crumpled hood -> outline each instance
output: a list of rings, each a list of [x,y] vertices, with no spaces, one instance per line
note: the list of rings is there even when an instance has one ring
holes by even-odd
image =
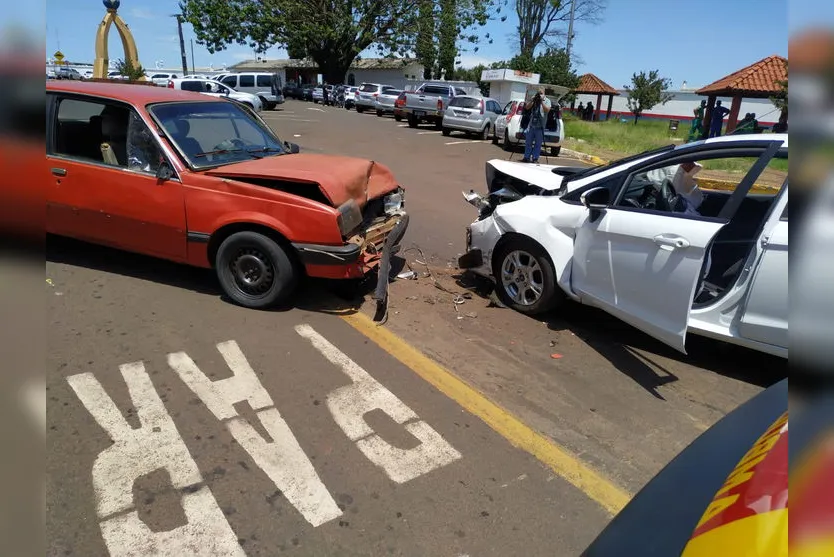
[[[310,187],[318,187],[327,199],[337,207],[353,198],[361,208],[369,200],[379,197],[396,189],[398,185],[391,171],[385,166],[370,160],[350,157],[300,153],[267,157],[226,165],[207,171],[208,175],[230,178],[253,178],[282,180],[309,184]]]
[[[496,171],[540,187],[547,190],[558,190],[562,183],[563,177],[551,171],[558,166],[552,165],[537,165],[498,159],[493,159],[487,162],[486,169],[487,184],[491,183]]]

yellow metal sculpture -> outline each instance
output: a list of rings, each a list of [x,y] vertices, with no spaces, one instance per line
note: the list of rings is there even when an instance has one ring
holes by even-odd
[[[121,0],[102,0],[107,12],[98,27],[95,46],[96,56],[93,72],[93,78],[106,78],[109,67],[108,38],[111,25],[115,23],[116,27],[121,39],[125,55],[124,60],[129,62],[135,67],[139,67],[139,62],[137,50],[132,34],[127,25],[117,13]],[[140,76],[139,81],[145,81],[146,77]]]

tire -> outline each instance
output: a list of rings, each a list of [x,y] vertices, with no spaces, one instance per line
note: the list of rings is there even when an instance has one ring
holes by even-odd
[[[561,150],[561,146],[557,146],[559,147],[551,147],[551,156],[556,157],[558,157],[560,154]]]
[[[394,117],[395,121],[400,122],[402,121],[402,116],[397,114],[395,114]]]
[[[498,145],[499,143],[499,138],[497,134],[497,131],[493,130],[493,134],[492,141],[493,145]]]
[[[356,109],[357,113],[363,113],[365,109],[362,107],[358,105],[357,104]]]
[[[444,127],[442,129],[442,135],[445,136],[449,136],[451,132],[452,131],[448,128]]]
[[[419,123],[419,122],[416,117],[412,116],[414,115],[409,115],[408,118],[408,124],[410,128],[417,128]]]
[[[495,279],[495,291],[502,303],[515,310],[528,315],[536,315],[551,310],[564,300],[564,295],[557,284],[555,271],[549,256],[537,242],[526,236],[513,236],[497,246],[493,255],[493,275]],[[541,292],[537,295],[535,289],[536,285]]]
[[[272,239],[260,233],[249,231],[243,231],[232,234],[222,242],[217,252],[214,263],[219,282],[225,294],[236,304],[252,309],[265,309],[279,304],[287,299],[294,292],[298,279],[298,272],[286,251]],[[237,274],[248,269],[254,272],[255,280],[263,280],[263,284],[245,285],[247,279]]]
[[[504,150],[508,152],[512,151],[513,147],[509,140],[509,137],[508,130],[505,130],[505,133],[502,146]]]
[[[267,99],[262,96],[258,97],[261,102],[262,106],[264,110],[268,110],[271,109],[270,104],[267,100]]]
[[[384,114],[383,111],[379,110],[376,110],[376,113],[377,117],[383,117]]]
[[[485,141],[489,139],[490,131],[491,127],[490,124],[487,124],[480,134],[480,139]]]
[[[435,125],[435,129],[440,130],[442,130],[442,120],[436,120],[434,124]]]

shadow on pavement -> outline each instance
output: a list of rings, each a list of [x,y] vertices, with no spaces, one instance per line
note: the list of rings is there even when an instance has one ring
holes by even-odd
[[[232,303],[223,293],[213,270],[199,268],[62,237],[48,236],[46,244],[46,261],[86,268],[167,285],[221,299],[227,303]],[[376,285],[376,274],[372,273],[360,280],[332,280],[309,278],[300,281],[298,291],[292,298],[293,304],[265,310],[281,312],[298,309],[331,314],[350,314],[358,311],[366,297],[373,293]],[[392,260],[392,275],[401,272],[405,261],[395,256]]]
[[[535,317],[536,321],[545,322],[550,330],[571,332],[622,372],[655,397],[664,399],[657,389],[661,386],[677,381],[678,377],[652,356],[674,360],[765,388],[788,376],[788,364],[787,360],[723,342],[695,335],[688,335],[686,347],[688,354],[682,354],[626,323],[617,319],[598,309],[568,301],[558,309],[548,314]],[[464,273],[454,275],[457,284],[472,291],[489,300],[494,305],[500,304],[492,290],[492,283],[485,279]]]

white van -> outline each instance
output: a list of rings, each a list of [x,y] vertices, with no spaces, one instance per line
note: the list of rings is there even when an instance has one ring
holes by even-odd
[[[244,92],[253,94],[261,98],[264,109],[269,110],[273,109],[279,104],[284,103],[283,88],[280,77],[276,73],[262,72],[240,72],[226,75],[219,81],[239,92]]]

